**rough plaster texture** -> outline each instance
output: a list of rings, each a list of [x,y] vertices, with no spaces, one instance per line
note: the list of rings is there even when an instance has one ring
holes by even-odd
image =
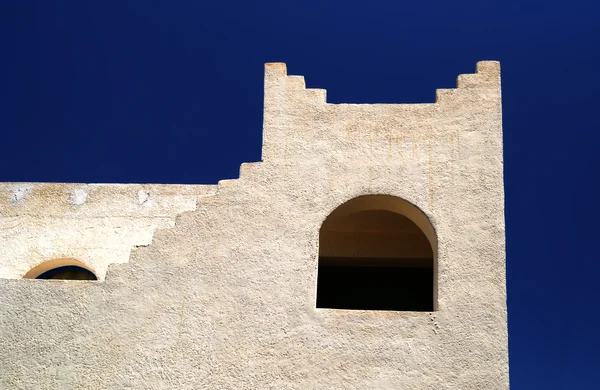
[[[41,389],[508,389],[508,372],[500,76],[497,62],[480,62],[476,74],[460,75],[456,89],[438,90],[435,104],[326,104],[325,91],[306,89],[302,77],[287,76],[284,64],[266,64],[263,162],[242,165],[239,179],[220,182],[217,188],[197,186],[156,186],[147,198],[137,191],[147,186],[98,186],[26,184],[4,184],[1,207],[0,294],[0,388]],[[389,194],[409,201],[428,216],[437,236],[438,310],[430,313],[328,310],[315,308],[319,229],[323,221],[338,205],[363,194]],[[54,256],[81,256],[99,271],[109,266],[102,282],[15,280],[34,264]],[[146,210],[144,204],[156,193],[156,202]]]
[[[174,227],[176,216],[182,212],[195,210],[199,197],[215,194],[217,186],[149,185],[133,185],[0,183],[0,278],[21,278],[30,270],[50,260],[66,258],[76,259],[97,275],[103,281],[109,264],[128,262],[132,247],[150,245],[155,229]]]

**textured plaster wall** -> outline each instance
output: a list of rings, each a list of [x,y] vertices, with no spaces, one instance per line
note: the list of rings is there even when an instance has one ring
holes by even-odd
[[[49,185],[5,185],[2,207],[2,236],[0,300],[0,388],[41,389],[508,389],[508,373],[500,77],[497,62],[480,62],[476,74],[458,76],[458,89],[438,90],[436,104],[387,105],[326,104],[325,91],[305,89],[302,77],[287,76],[284,64],[266,64],[263,162],[242,165],[239,179],[220,182],[217,189],[206,187],[164,186],[166,206],[145,214],[137,196],[139,186],[104,186],[104,196],[93,197],[93,186]],[[437,235],[438,281],[438,311],[429,313],[354,311],[315,309],[319,228],[324,220],[338,205],[363,194],[386,194],[400,197],[420,208],[429,218]],[[14,280],[43,257],[60,255],[98,257],[109,267],[103,282]],[[110,241],[102,235],[114,233],[114,226],[126,226],[111,260]],[[92,226],[93,234],[80,234],[80,226]],[[76,253],[71,246],[101,248]],[[62,200],[42,194],[50,187]],[[79,188],[88,194],[84,204],[80,203]],[[50,227],[65,216],[71,221]],[[30,260],[36,250],[43,254]],[[120,223],[108,221],[122,216]],[[102,204],[92,207],[94,198]]]
[[[21,278],[30,270],[48,261],[65,258],[77,259],[103,280],[109,264],[128,262],[132,248],[150,244],[155,230],[174,226],[176,216],[182,212],[195,210],[199,197],[213,194],[217,186],[149,185],[56,184],[27,183],[0,183],[0,278]]]

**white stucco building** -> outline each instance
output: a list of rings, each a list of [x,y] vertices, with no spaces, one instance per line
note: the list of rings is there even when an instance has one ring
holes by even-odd
[[[306,89],[302,76],[287,76],[285,64],[273,63],[265,66],[265,106],[262,162],[242,164],[239,179],[222,181],[217,185],[127,185],[0,183],[0,389],[508,389],[508,365],[500,66],[496,61],[478,62],[476,74],[459,75],[456,89],[438,89],[435,104],[328,104],[323,89]]]

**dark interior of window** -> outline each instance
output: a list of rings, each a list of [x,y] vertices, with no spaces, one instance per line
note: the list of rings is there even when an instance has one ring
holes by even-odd
[[[366,310],[416,311],[433,311],[433,268],[380,267],[358,266],[320,266],[318,278],[317,307],[326,308]]]
[[[47,271],[38,276],[36,279],[52,279],[75,280],[97,280],[96,276],[91,272],[84,268],[76,266],[62,266]]]
[[[317,308],[360,310],[419,311],[434,311],[434,282],[433,251],[425,234],[406,216],[387,210],[343,210],[343,204],[327,218],[320,231],[318,280],[317,281]]]

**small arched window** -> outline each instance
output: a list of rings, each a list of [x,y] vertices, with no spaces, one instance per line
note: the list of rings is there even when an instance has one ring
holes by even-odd
[[[24,278],[31,279],[50,279],[73,280],[97,280],[96,275],[84,264],[78,260],[66,258],[62,258],[53,260],[43,263],[32,269],[26,274],[25,273]]]
[[[351,200],[338,207],[325,220],[321,228],[319,238],[319,258],[317,288],[317,308],[410,311],[432,311],[437,309],[436,257],[437,245],[434,229],[426,215],[407,201],[389,195],[366,195]]]

